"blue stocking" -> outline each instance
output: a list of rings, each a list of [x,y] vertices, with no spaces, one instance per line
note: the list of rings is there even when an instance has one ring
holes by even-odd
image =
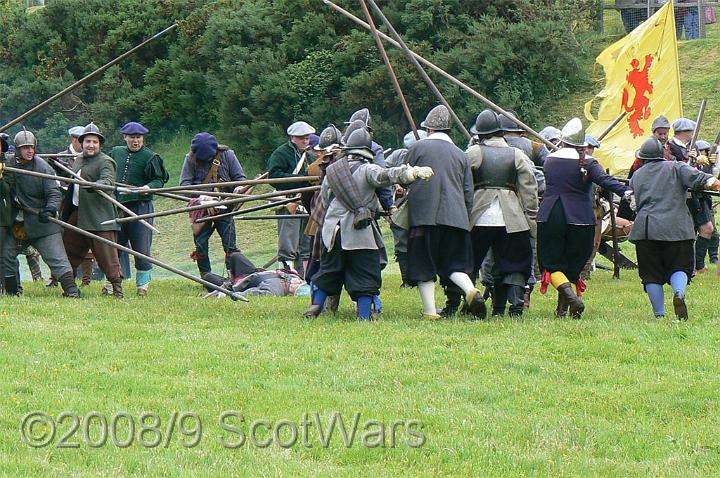
[[[662,284],[653,283],[649,283],[645,285],[645,290],[650,300],[654,312],[656,316],[665,316],[664,297],[664,292]]]
[[[319,288],[318,287],[314,293],[313,300],[313,305],[318,305],[323,306],[328,296],[327,292]]]
[[[362,295],[357,297],[358,311],[358,315],[361,320],[371,320],[371,312],[373,301],[373,297],[368,295]]]
[[[674,293],[681,293],[684,297],[688,282],[688,278],[686,273],[682,271],[677,271],[672,274],[670,278],[670,283],[672,287]]]

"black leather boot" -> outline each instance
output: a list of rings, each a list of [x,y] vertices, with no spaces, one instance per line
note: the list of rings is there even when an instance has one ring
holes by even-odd
[[[407,273],[408,263],[407,254],[402,252],[396,252],[396,259],[399,267],[402,280],[401,287],[405,288],[409,286],[407,282]]]
[[[438,310],[438,315],[444,318],[450,317],[456,315],[460,308],[462,300],[462,292],[456,287],[445,287],[445,292],[446,298],[445,307],[439,311]]]
[[[568,312],[568,304],[566,299],[564,295],[558,291],[558,299],[555,314],[556,318],[563,318],[567,316]]]
[[[508,286],[504,284],[500,283],[496,283],[493,289],[492,300],[492,315],[501,317],[504,316],[505,311],[508,298],[507,293]]]
[[[16,296],[21,295],[21,291],[18,284],[17,276],[13,275],[14,276],[5,276],[5,294],[11,296]]]

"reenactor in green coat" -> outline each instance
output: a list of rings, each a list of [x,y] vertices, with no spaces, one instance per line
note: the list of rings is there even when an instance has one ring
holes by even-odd
[[[136,122],[128,122],[121,130],[127,145],[113,147],[111,154],[117,165],[117,173],[116,180],[121,183],[145,189],[160,188],[169,180],[169,175],[164,166],[162,158],[145,145],[145,135],[150,131],[141,124]],[[119,243],[130,247],[134,250],[151,257],[152,231],[139,222],[122,223],[119,238]],[[121,203],[138,215],[154,213],[153,199],[152,194],[134,193],[119,193],[118,198]],[[152,264],[145,260],[135,257],[137,295],[146,297],[151,277]]]

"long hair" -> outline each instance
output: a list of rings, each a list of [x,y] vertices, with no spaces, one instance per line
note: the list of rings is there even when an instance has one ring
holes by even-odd
[[[582,176],[583,182],[588,182],[588,175],[587,164],[588,166],[586,155],[586,151],[585,147],[575,147],[576,151],[578,152],[579,158],[579,163],[580,169]]]

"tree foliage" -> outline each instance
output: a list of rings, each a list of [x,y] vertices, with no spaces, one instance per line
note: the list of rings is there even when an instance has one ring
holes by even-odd
[[[46,150],[63,148],[64,138],[58,136],[65,126],[96,121],[108,134],[111,141],[119,141],[118,127],[128,120],[141,120],[159,136],[182,132],[210,131],[239,151],[244,161],[262,161],[283,139],[285,126],[300,118],[320,128],[331,122],[341,124],[356,108],[369,107],[380,144],[396,145],[409,127],[371,35],[317,0],[57,0],[29,15],[12,0],[0,0],[0,117],[4,123],[177,20],[179,29],[108,70],[102,77],[73,92],[42,113],[28,119],[25,126],[37,130]],[[411,48],[503,106],[514,109],[530,123],[543,116],[542,110],[585,80],[577,62],[586,56],[581,39],[593,24],[588,0],[553,2],[537,0],[392,0],[377,2]],[[399,50],[389,47],[388,51],[417,122],[437,101]],[[484,105],[432,74],[462,120],[470,124]],[[345,1],[342,6],[363,17],[358,4]]]

